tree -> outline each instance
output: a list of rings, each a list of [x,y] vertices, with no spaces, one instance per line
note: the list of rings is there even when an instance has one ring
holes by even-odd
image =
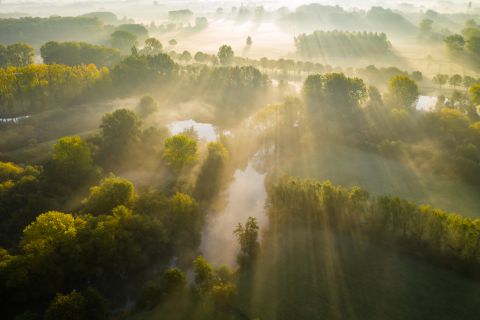
[[[444,41],[446,43],[447,47],[450,51],[450,52],[455,53],[461,52],[464,48],[465,44],[465,39],[460,35],[457,34],[446,37]]]
[[[153,55],[161,53],[163,48],[162,44],[158,39],[151,37],[152,38],[147,38],[145,41],[145,45],[142,51],[140,52],[143,54],[149,55]]]
[[[449,78],[448,75],[442,74],[437,74],[437,75],[433,77],[432,81],[434,84],[438,84],[440,89],[442,89],[442,86],[446,84]]]
[[[66,185],[70,185],[74,186],[89,177],[93,171],[93,162],[90,150],[85,141],[84,141],[79,137],[65,137],[58,140],[54,147],[52,158],[52,167],[54,176],[53,177],[55,181],[60,181]]]
[[[48,320],[104,320],[108,319],[108,313],[106,307],[106,301],[96,289],[90,287],[86,289],[84,294],[74,290],[70,293],[66,295],[58,294],[57,295],[50,304],[45,314],[45,319]]]
[[[389,93],[394,102],[395,103],[404,108],[411,108],[412,106],[418,98],[418,87],[416,83],[411,79],[407,76],[397,76],[390,79],[389,86]]]
[[[418,71],[413,71],[411,75],[412,79],[416,81],[417,82],[421,82],[423,80],[423,76],[422,72]]]
[[[63,64],[72,66],[86,64],[94,64],[99,67],[114,65],[121,60],[121,54],[118,49],[102,46],[98,46],[83,42],[66,42],[60,43],[53,41],[51,41],[44,44],[40,49],[41,55],[44,63],[51,64]]]
[[[214,280],[214,276],[213,269],[206,259],[202,256],[198,256],[193,263],[194,267],[195,281],[195,288],[198,293],[205,293],[211,290]]]
[[[158,111],[158,105],[156,101],[150,96],[146,96],[142,97],[138,105],[138,111],[140,115],[142,118],[146,118],[157,111]]]
[[[9,66],[18,67],[24,67],[29,65],[33,63],[34,54],[35,52],[33,48],[29,45],[24,43],[16,43],[6,46],[0,45],[0,67],[4,68]]]
[[[431,32],[433,28],[432,29],[433,21],[430,19],[423,19],[419,25],[421,33],[426,34],[430,33]]]
[[[135,24],[131,23],[129,24],[123,24],[116,27],[117,32],[118,31],[123,31],[131,33],[133,35],[140,40],[142,40],[147,39],[148,35],[148,31],[144,25],[140,24]]]
[[[185,51],[180,55],[179,60],[184,62],[187,63],[191,61],[192,59],[192,57],[189,51]]]
[[[465,76],[463,79],[463,87],[467,90],[473,85],[474,85],[476,81],[473,77],[469,76]]]
[[[253,43],[251,36],[248,36],[246,40],[246,45],[247,47],[251,47]]]
[[[237,258],[238,263],[241,267],[245,267],[250,265],[256,257],[259,249],[258,237],[258,233],[259,229],[257,219],[253,217],[249,217],[243,226],[240,222],[234,232],[235,235],[237,236],[240,247],[240,251]]]
[[[112,46],[121,50],[125,53],[128,53],[131,49],[132,47],[137,45],[137,39],[135,35],[127,31],[120,30],[116,30],[118,31],[113,32],[110,37],[111,44]]]
[[[480,84],[476,84],[472,86],[471,86],[469,90],[470,94],[470,100],[476,105],[480,105]]]
[[[210,57],[209,55],[202,52],[197,52],[194,56],[194,60],[199,63],[204,63],[209,61]]]
[[[466,46],[467,50],[475,56],[477,57],[480,56],[480,34],[477,36],[473,36],[469,38],[466,42]]]
[[[463,80],[462,76],[458,74],[454,74],[456,75],[451,76],[449,80],[449,84],[455,88],[458,86],[460,86],[462,84],[462,80]]]
[[[186,166],[193,164],[197,160],[198,156],[198,149],[196,140],[192,139],[186,134],[179,134],[168,138],[165,142],[164,157],[170,165],[177,169],[181,169]]]
[[[173,47],[177,45],[178,43],[176,39],[172,39],[168,41],[169,45]]]
[[[141,123],[136,114],[132,111],[125,109],[120,109],[103,116],[100,127],[102,131],[103,144],[102,147],[104,152],[111,153],[113,152],[113,156],[124,150],[133,143],[135,143],[139,140]]]
[[[98,215],[101,214],[108,214],[115,208],[122,205],[128,207],[132,205],[136,197],[135,189],[133,185],[130,181],[111,175],[108,177],[103,179],[98,186],[90,187],[90,195],[83,202],[84,208],[84,212]]]
[[[347,77],[342,73],[332,73],[321,75],[310,75],[305,81],[302,89],[302,93],[304,100],[307,113],[307,116],[314,126],[320,128],[319,123],[325,124],[330,121],[336,122],[342,125],[350,125],[360,118],[354,115],[359,111],[360,102],[367,97],[367,91],[363,80],[356,78],[351,78]]]
[[[234,52],[232,48],[230,46],[224,45],[220,47],[217,55],[219,60],[221,64],[225,66],[233,63],[234,56]]]
[[[147,311],[152,309],[161,301],[162,295],[162,290],[158,284],[152,281],[148,281],[141,290],[136,300],[135,305],[135,309],[138,313],[138,311]]]

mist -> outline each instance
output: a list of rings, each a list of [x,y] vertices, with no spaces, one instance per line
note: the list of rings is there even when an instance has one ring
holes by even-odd
[[[0,1],[0,305],[7,319],[85,320],[96,319],[148,320],[153,319],[476,319],[480,311],[480,199],[480,4],[467,1],[221,1]]]

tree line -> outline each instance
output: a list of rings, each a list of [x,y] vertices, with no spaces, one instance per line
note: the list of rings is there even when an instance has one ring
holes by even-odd
[[[438,264],[466,275],[478,277],[480,260],[480,220],[468,218],[423,205],[418,205],[392,196],[372,197],[368,192],[357,187],[347,188],[334,186],[329,182],[322,183],[314,180],[302,180],[290,177],[284,177],[268,187],[269,201],[269,222],[273,232],[281,233],[295,226],[313,227],[318,233],[323,228],[332,228],[341,232],[360,232],[364,237],[376,242],[381,241],[392,244],[399,249],[407,248],[411,254],[418,254],[433,263]]]
[[[331,56],[342,57],[361,57],[371,55],[384,55],[390,53],[391,45],[387,38],[386,34],[382,33],[337,31],[316,31],[311,34],[301,34],[295,38],[295,46],[298,54],[303,57],[310,58],[333,57]]]

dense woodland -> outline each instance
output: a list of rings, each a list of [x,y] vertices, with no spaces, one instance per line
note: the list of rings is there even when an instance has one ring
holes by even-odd
[[[0,266],[0,305],[4,319],[86,320],[95,319],[476,319],[480,311],[480,221],[478,213],[449,212],[428,199],[422,202],[392,194],[369,192],[352,177],[345,186],[321,180],[312,175],[295,177],[289,167],[312,165],[309,154],[327,154],[335,161],[364,154],[401,167],[419,177],[428,176],[441,181],[455,181],[478,193],[480,189],[480,80],[477,73],[479,27],[470,14],[460,15],[429,11],[416,15],[381,7],[354,11],[311,3],[293,10],[243,6],[198,13],[194,9],[168,10],[162,23],[141,24],[108,12],[94,12],[74,17],[52,16],[48,18],[0,18]],[[246,36],[241,53],[223,39],[215,51],[183,49],[182,45],[228,18],[237,23],[258,23],[269,18],[282,29],[296,27],[304,33],[292,37],[292,53],[283,57],[247,55],[258,44],[254,34]],[[449,59],[458,60],[472,73],[460,73],[384,64],[376,57],[399,55],[394,41],[408,35],[446,50]],[[233,264],[223,257],[213,262],[207,236],[216,222],[227,240],[214,240],[235,255]],[[256,208],[248,197],[233,201],[232,193],[252,189],[266,193]],[[196,126],[177,129],[171,123],[184,120],[211,125],[213,136],[208,138]],[[369,62],[354,66],[330,65],[328,57]],[[237,206],[244,216],[233,216],[234,225],[222,221],[222,216]],[[249,175],[241,188],[236,184],[249,169],[259,176],[258,182]],[[418,107],[424,97],[435,99],[430,109]],[[338,146],[350,151],[340,157],[331,146]],[[437,29],[437,25],[450,26],[455,32]]]

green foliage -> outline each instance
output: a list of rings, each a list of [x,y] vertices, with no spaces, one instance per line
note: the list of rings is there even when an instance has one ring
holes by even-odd
[[[66,17],[52,16],[47,18],[33,17],[24,17],[17,19],[0,19],[0,42],[3,43],[25,42],[35,46],[39,46],[47,41],[64,41],[67,39],[70,41],[76,41],[80,40],[93,39],[97,40],[99,35],[103,35],[104,31],[104,25],[100,20],[90,17]]]
[[[4,183],[5,182],[13,179],[17,177],[23,173],[24,169],[17,165],[11,162],[0,162],[0,182]]]
[[[348,78],[344,74],[334,73],[333,74],[315,75],[311,75],[305,80],[302,91],[303,98],[305,105],[306,116],[313,128],[317,130],[323,130],[332,134],[336,132],[343,137],[344,131],[351,131],[361,120],[359,114],[360,104],[367,96],[367,91],[364,82],[358,78]],[[352,129],[345,129],[350,127]]]
[[[390,80],[389,85],[389,93],[393,101],[393,103],[403,108],[412,109],[413,105],[418,99],[419,93],[418,87],[415,81],[406,76],[396,76]]]
[[[373,55],[382,55],[389,54],[391,46],[385,33],[350,32],[340,31],[316,31],[311,34],[301,34],[295,38],[295,46],[299,55],[306,58],[314,58],[327,56],[338,57],[359,57]]]
[[[77,185],[92,176],[94,167],[91,152],[85,141],[84,141],[79,137],[63,137],[55,144],[52,156],[50,170],[53,171],[49,173],[54,181],[63,183],[65,185]]]
[[[234,57],[234,53],[233,49],[230,46],[224,45],[220,47],[217,55],[220,62],[224,66],[232,64]]]
[[[83,294],[74,290],[70,293],[65,295],[58,294],[50,304],[45,314],[45,319],[48,320],[104,320],[108,319],[105,299],[100,294],[96,289],[89,287]]]
[[[0,45],[0,67],[3,68],[14,66],[12,67],[24,67],[32,64],[35,52],[33,48],[29,45],[24,43],[17,43],[6,46]]]
[[[422,255],[436,263],[442,264],[461,272],[466,272],[470,274],[477,274],[480,261],[477,239],[480,235],[480,221],[451,214],[426,206],[421,206],[393,197],[370,198],[367,194],[358,198],[358,189],[347,189],[333,186],[328,182],[323,184],[312,180],[302,180],[285,177],[269,189],[269,200],[272,206],[269,212],[270,223],[275,232],[283,232],[294,226],[321,226],[343,230],[347,232],[360,229],[364,233],[375,240],[379,238],[385,241],[394,241],[399,245],[409,246],[410,250]]]
[[[152,37],[146,39],[144,48],[140,52],[145,55],[156,55],[162,53],[163,46],[161,42],[157,39]]]
[[[214,279],[214,273],[213,269],[206,259],[199,255],[193,262],[194,267],[195,279],[195,287],[197,291],[201,294],[210,291],[213,285]]]
[[[445,38],[445,42],[448,49],[453,53],[457,53],[462,51],[465,45],[465,41],[463,37],[461,35],[455,34],[457,35],[451,35]]]
[[[54,211],[52,211],[39,215],[34,222],[25,228],[23,232],[23,236],[21,246],[23,251],[27,253],[33,253],[41,255],[48,254],[50,250],[54,250],[61,247],[68,247],[77,235],[77,228],[82,227],[83,222],[80,220],[76,220],[72,215]]]
[[[160,282],[161,287],[163,292],[168,295],[185,289],[187,282],[185,273],[177,268],[169,268],[164,271],[161,277]]]
[[[198,176],[194,192],[195,197],[200,200],[210,201],[213,197],[217,195],[220,189],[222,181],[222,176],[228,157],[228,152],[221,142],[213,142],[208,144],[208,155],[202,166],[201,170]]]
[[[184,134],[179,134],[169,138],[165,140],[164,156],[168,163],[173,167],[178,170],[195,163],[198,158],[198,152],[197,141],[191,138]]]
[[[59,64],[70,65],[68,66],[95,64],[97,67],[112,66],[118,63],[121,59],[121,55],[119,50],[103,46],[94,45],[83,42],[64,42],[60,43],[53,41],[51,41],[44,44],[40,49],[41,55],[44,63],[51,64]]]
[[[78,291],[73,291],[66,295],[57,295],[50,305],[45,315],[45,320],[84,320],[84,307],[86,303],[85,299]]]
[[[148,30],[143,25],[139,24],[123,24],[116,27],[116,31],[123,31],[128,32],[136,37],[136,39],[143,40],[148,38]]]
[[[65,105],[73,100],[82,96],[89,92],[94,85],[99,83],[108,75],[108,71],[104,69],[100,70],[93,65],[84,65],[72,67],[55,64],[53,65],[30,65],[25,67],[0,69],[0,81],[3,85],[0,88],[0,112],[5,114],[18,113],[31,113]]]
[[[480,105],[480,84],[476,84],[476,85],[471,86],[469,90],[470,96],[471,101],[475,104],[478,105]]]
[[[168,55],[164,54],[158,54],[154,55],[132,55],[126,58],[114,67],[112,71],[112,81],[114,85],[123,91],[118,91],[123,94],[134,91],[138,88],[144,89],[154,84],[158,85],[167,80],[173,80],[178,67]]]
[[[420,22],[419,29],[420,27],[420,32],[426,34],[426,33],[430,33],[433,29],[433,20],[426,18],[428,19],[424,19]]]
[[[142,311],[147,311],[153,309],[161,300],[163,292],[159,285],[153,282],[148,282],[141,290],[137,298],[135,305],[135,309],[137,312]]]
[[[120,109],[102,116],[102,121],[100,127],[102,131],[102,142],[101,151],[105,157],[118,155],[125,151],[126,149],[139,141],[141,130],[140,131],[141,122],[135,112],[125,109]]]
[[[449,80],[449,84],[455,88],[458,86],[460,86],[462,84],[462,80],[463,80],[462,76],[458,74],[455,74],[451,76]]]
[[[138,105],[138,112],[142,118],[146,118],[157,111],[158,111],[158,106],[156,101],[150,96],[145,96],[143,97],[142,97]]]
[[[446,84],[449,78],[449,76],[444,74],[438,74],[433,77],[432,82],[439,85],[439,86],[441,90],[442,86]]]
[[[90,194],[88,198],[84,200],[84,210],[86,213],[99,214],[108,214],[115,208],[121,205],[128,207],[132,205],[136,197],[135,189],[132,183],[127,180],[112,175],[103,179],[98,186],[95,186],[90,189]]]
[[[110,35],[110,42],[112,46],[113,47],[118,49],[125,53],[126,53],[130,52],[131,48],[137,45],[137,37],[133,34],[127,31],[119,30],[117,30]]]
[[[203,66],[198,72],[192,73],[192,77],[188,77],[188,85],[185,91],[189,92],[189,96],[195,94],[218,107],[215,114],[222,120],[232,119],[237,121],[249,115],[254,108],[262,103],[263,98],[269,93],[269,89],[271,84],[267,76],[263,74],[257,69],[251,66],[233,67],[209,67]]]
[[[178,192],[167,201],[166,208],[167,212],[165,213],[164,220],[165,225],[169,231],[169,237],[172,241],[173,246],[177,249],[183,250],[188,256],[189,250],[194,250],[200,244],[201,236],[201,232],[204,220],[204,216],[197,203],[193,198],[186,194]]]
[[[10,163],[0,162],[0,217],[0,241],[1,245],[11,247],[16,243],[24,227],[33,220],[38,213],[38,210],[46,210],[48,206],[51,206],[51,200],[43,195],[49,191],[41,182],[42,171],[41,168],[29,166],[23,167]]]
[[[246,267],[250,266],[255,259],[258,253],[259,248],[258,237],[259,227],[256,218],[249,217],[244,225],[239,223],[237,227],[234,232],[238,239],[240,246],[240,251],[238,255],[237,260],[238,264],[242,267]]]

